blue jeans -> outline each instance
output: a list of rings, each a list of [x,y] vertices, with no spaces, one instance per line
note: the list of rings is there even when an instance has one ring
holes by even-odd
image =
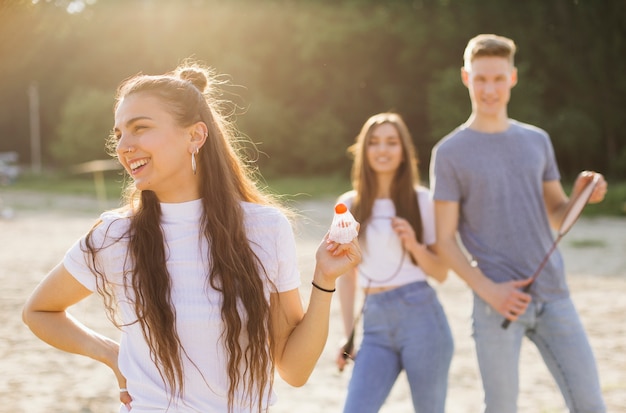
[[[476,351],[485,393],[485,413],[515,413],[517,409],[519,365],[520,352],[523,336],[528,337],[537,347],[543,359],[558,385],[571,413],[601,413],[606,411],[601,391],[595,359],[577,312],[571,299],[567,298],[547,303],[532,301],[527,310],[517,321],[510,324],[507,330],[500,328],[503,318],[478,296],[474,295],[473,326],[473,334],[476,345]]]
[[[357,354],[344,409],[344,413],[359,413],[378,412],[391,390],[400,372],[404,369],[409,382],[415,411],[421,413],[444,413],[449,369],[453,351],[453,340],[446,316],[434,290],[425,282],[416,282],[388,291],[367,296],[363,317],[363,340]]]

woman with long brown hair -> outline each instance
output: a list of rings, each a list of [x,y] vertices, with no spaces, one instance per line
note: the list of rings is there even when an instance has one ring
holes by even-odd
[[[90,357],[112,368],[120,387],[121,412],[239,412],[265,412],[275,399],[272,387],[275,369],[292,386],[305,384],[326,342],[330,305],[336,278],[360,261],[358,242],[340,245],[324,240],[318,249],[308,310],[304,312],[298,290],[300,283],[293,234],[288,220],[274,202],[257,188],[245,162],[239,158],[234,127],[220,111],[215,77],[210,70],[195,63],[184,63],[173,72],[160,76],[138,75],[123,82],[118,89],[112,149],[130,177],[124,208],[103,213],[94,227],[69,250],[63,260],[47,275],[24,305],[23,320],[39,338],[60,349]],[[103,297],[109,316],[122,331],[120,344],[85,327],[68,313],[67,308],[95,292]]]
[[[393,113],[380,113],[369,118],[364,124],[355,142],[349,149],[354,158],[352,170],[352,190],[340,196],[339,201],[348,205],[356,220],[361,223],[359,236],[363,250],[363,262],[339,279],[339,294],[346,336],[353,336],[355,324],[354,304],[357,287],[361,287],[366,298],[362,309],[363,323],[363,338],[357,355],[352,345],[343,345],[337,359],[339,369],[343,371],[348,358],[355,358],[355,363],[344,408],[345,413],[359,413],[378,412],[401,371],[405,371],[410,386],[414,410],[419,413],[444,413],[448,375],[453,349],[453,342],[447,319],[434,290],[428,283],[428,277],[442,283],[447,278],[447,268],[432,248],[435,241],[433,208],[428,189],[420,185],[415,150],[407,127],[400,115]]]

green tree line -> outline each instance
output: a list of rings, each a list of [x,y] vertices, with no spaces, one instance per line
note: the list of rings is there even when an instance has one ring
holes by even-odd
[[[496,33],[514,38],[518,46],[517,63],[520,80],[512,95],[510,117],[540,126],[551,134],[563,176],[569,179],[582,169],[595,169],[615,179],[626,178],[626,56],[626,2],[622,0],[388,0],[324,0],[162,0],[0,0],[0,151],[17,151],[23,163],[30,161],[28,88],[37,85],[43,160],[46,167],[64,167],[88,160],[106,158],[103,145],[113,123],[112,106],[116,87],[121,80],[139,72],[154,74],[168,71],[189,56],[212,67],[230,82],[223,94],[242,134],[256,145],[247,152],[264,175],[347,173],[350,163],[345,153],[365,119],[376,112],[392,110],[404,115],[418,149],[422,175],[426,177],[431,146],[469,116],[469,99],[459,77],[463,51],[468,39],[479,33]]]

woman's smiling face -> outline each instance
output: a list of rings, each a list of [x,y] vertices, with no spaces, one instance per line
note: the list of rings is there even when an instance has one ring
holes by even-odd
[[[115,113],[114,133],[117,139],[116,152],[121,163],[134,180],[137,188],[141,190],[152,190],[162,202],[182,202],[181,197],[188,197],[190,192],[198,192],[191,165],[190,139],[192,135],[189,127],[181,127],[165,105],[158,98],[147,93],[136,93],[127,96],[120,102]],[[196,193],[191,199],[198,198]]]
[[[390,123],[382,123],[373,129],[371,135],[366,143],[366,154],[368,163],[374,172],[378,174],[387,174],[394,175],[402,162],[403,156],[403,148],[401,139],[398,131],[394,125]]]

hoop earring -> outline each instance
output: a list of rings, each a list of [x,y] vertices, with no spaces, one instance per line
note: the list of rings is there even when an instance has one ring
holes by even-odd
[[[191,158],[191,163],[193,174],[196,175],[197,171],[197,165],[195,155],[199,151],[197,147],[193,153],[192,151]]]

